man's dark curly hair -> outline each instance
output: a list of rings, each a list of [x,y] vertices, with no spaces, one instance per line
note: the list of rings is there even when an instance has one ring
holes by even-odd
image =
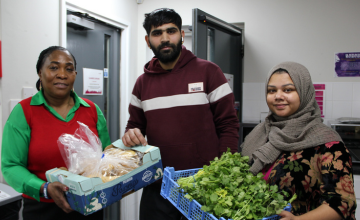
[[[152,26],[156,27],[155,28],[160,26],[164,24],[173,23],[177,26],[181,32],[182,20],[179,14],[174,11],[173,9],[165,8],[161,8],[153,11],[151,13],[145,14],[145,19],[143,23],[143,27],[144,27],[146,31],[148,36],[149,36]]]

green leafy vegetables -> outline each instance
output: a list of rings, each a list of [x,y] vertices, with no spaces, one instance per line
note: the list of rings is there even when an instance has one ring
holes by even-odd
[[[251,219],[258,219],[280,213],[286,205],[296,199],[296,194],[288,201],[284,201],[284,196],[289,197],[288,193],[284,191],[279,191],[276,185],[271,186],[264,180],[261,172],[255,176],[248,171],[250,167],[248,164],[249,157],[243,156],[239,153],[232,154],[229,149],[228,152],[224,153],[219,160],[217,157],[208,166],[204,165],[203,169],[199,170],[195,175],[178,179],[177,182],[182,189],[187,193],[185,197],[190,200],[196,199],[202,206],[202,210],[210,213],[214,215],[218,218],[222,217],[226,218],[230,218],[234,220]]]

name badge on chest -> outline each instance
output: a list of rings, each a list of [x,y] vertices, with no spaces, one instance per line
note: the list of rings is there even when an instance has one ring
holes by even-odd
[[[196,83],[192,83],[188,84],[188,92],[190,93],[195,92],[199,92],[204,91],[204,89],[203,82],[200,82]]]

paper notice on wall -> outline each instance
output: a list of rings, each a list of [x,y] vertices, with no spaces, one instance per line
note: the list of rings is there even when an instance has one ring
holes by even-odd
[[[10,195],[1,190],[0,191],[0,201],[3,200],[8,199],[6,198],[12,197]]]
[[[83,95],[102,95],[103,93],[103,70],[93,69],[87,68],[83,68]]]
[[[345,53],[336,53],[335,56],[335,77],[360,77],[360,52],[349,52]]]
[[[225,77],[227,80],[229,84],[232,91],[233,91],[234,81],[234,76],[232,74],[224,73]]]

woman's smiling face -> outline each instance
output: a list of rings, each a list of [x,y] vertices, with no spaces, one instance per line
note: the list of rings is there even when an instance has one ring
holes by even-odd
[[[72,57],[68,51],[56,50],[51,53],[46,59],[38,74],[41,81],[44,92],[45,97],[49,96],[55,98],[64,98],[70,95],[70,91],[73,89],[73,85],[76,78],[77,73],[74,66],[74,61]]]
[[[268,83],[267,88],[267,104],[271,112],[272,112],[278,116],[283,117],[287,117],[295,113],[298,109],[300,105],[300,98],[296,90],[294,83],[288,73],[284,72],[277,72],[272,75]]]

